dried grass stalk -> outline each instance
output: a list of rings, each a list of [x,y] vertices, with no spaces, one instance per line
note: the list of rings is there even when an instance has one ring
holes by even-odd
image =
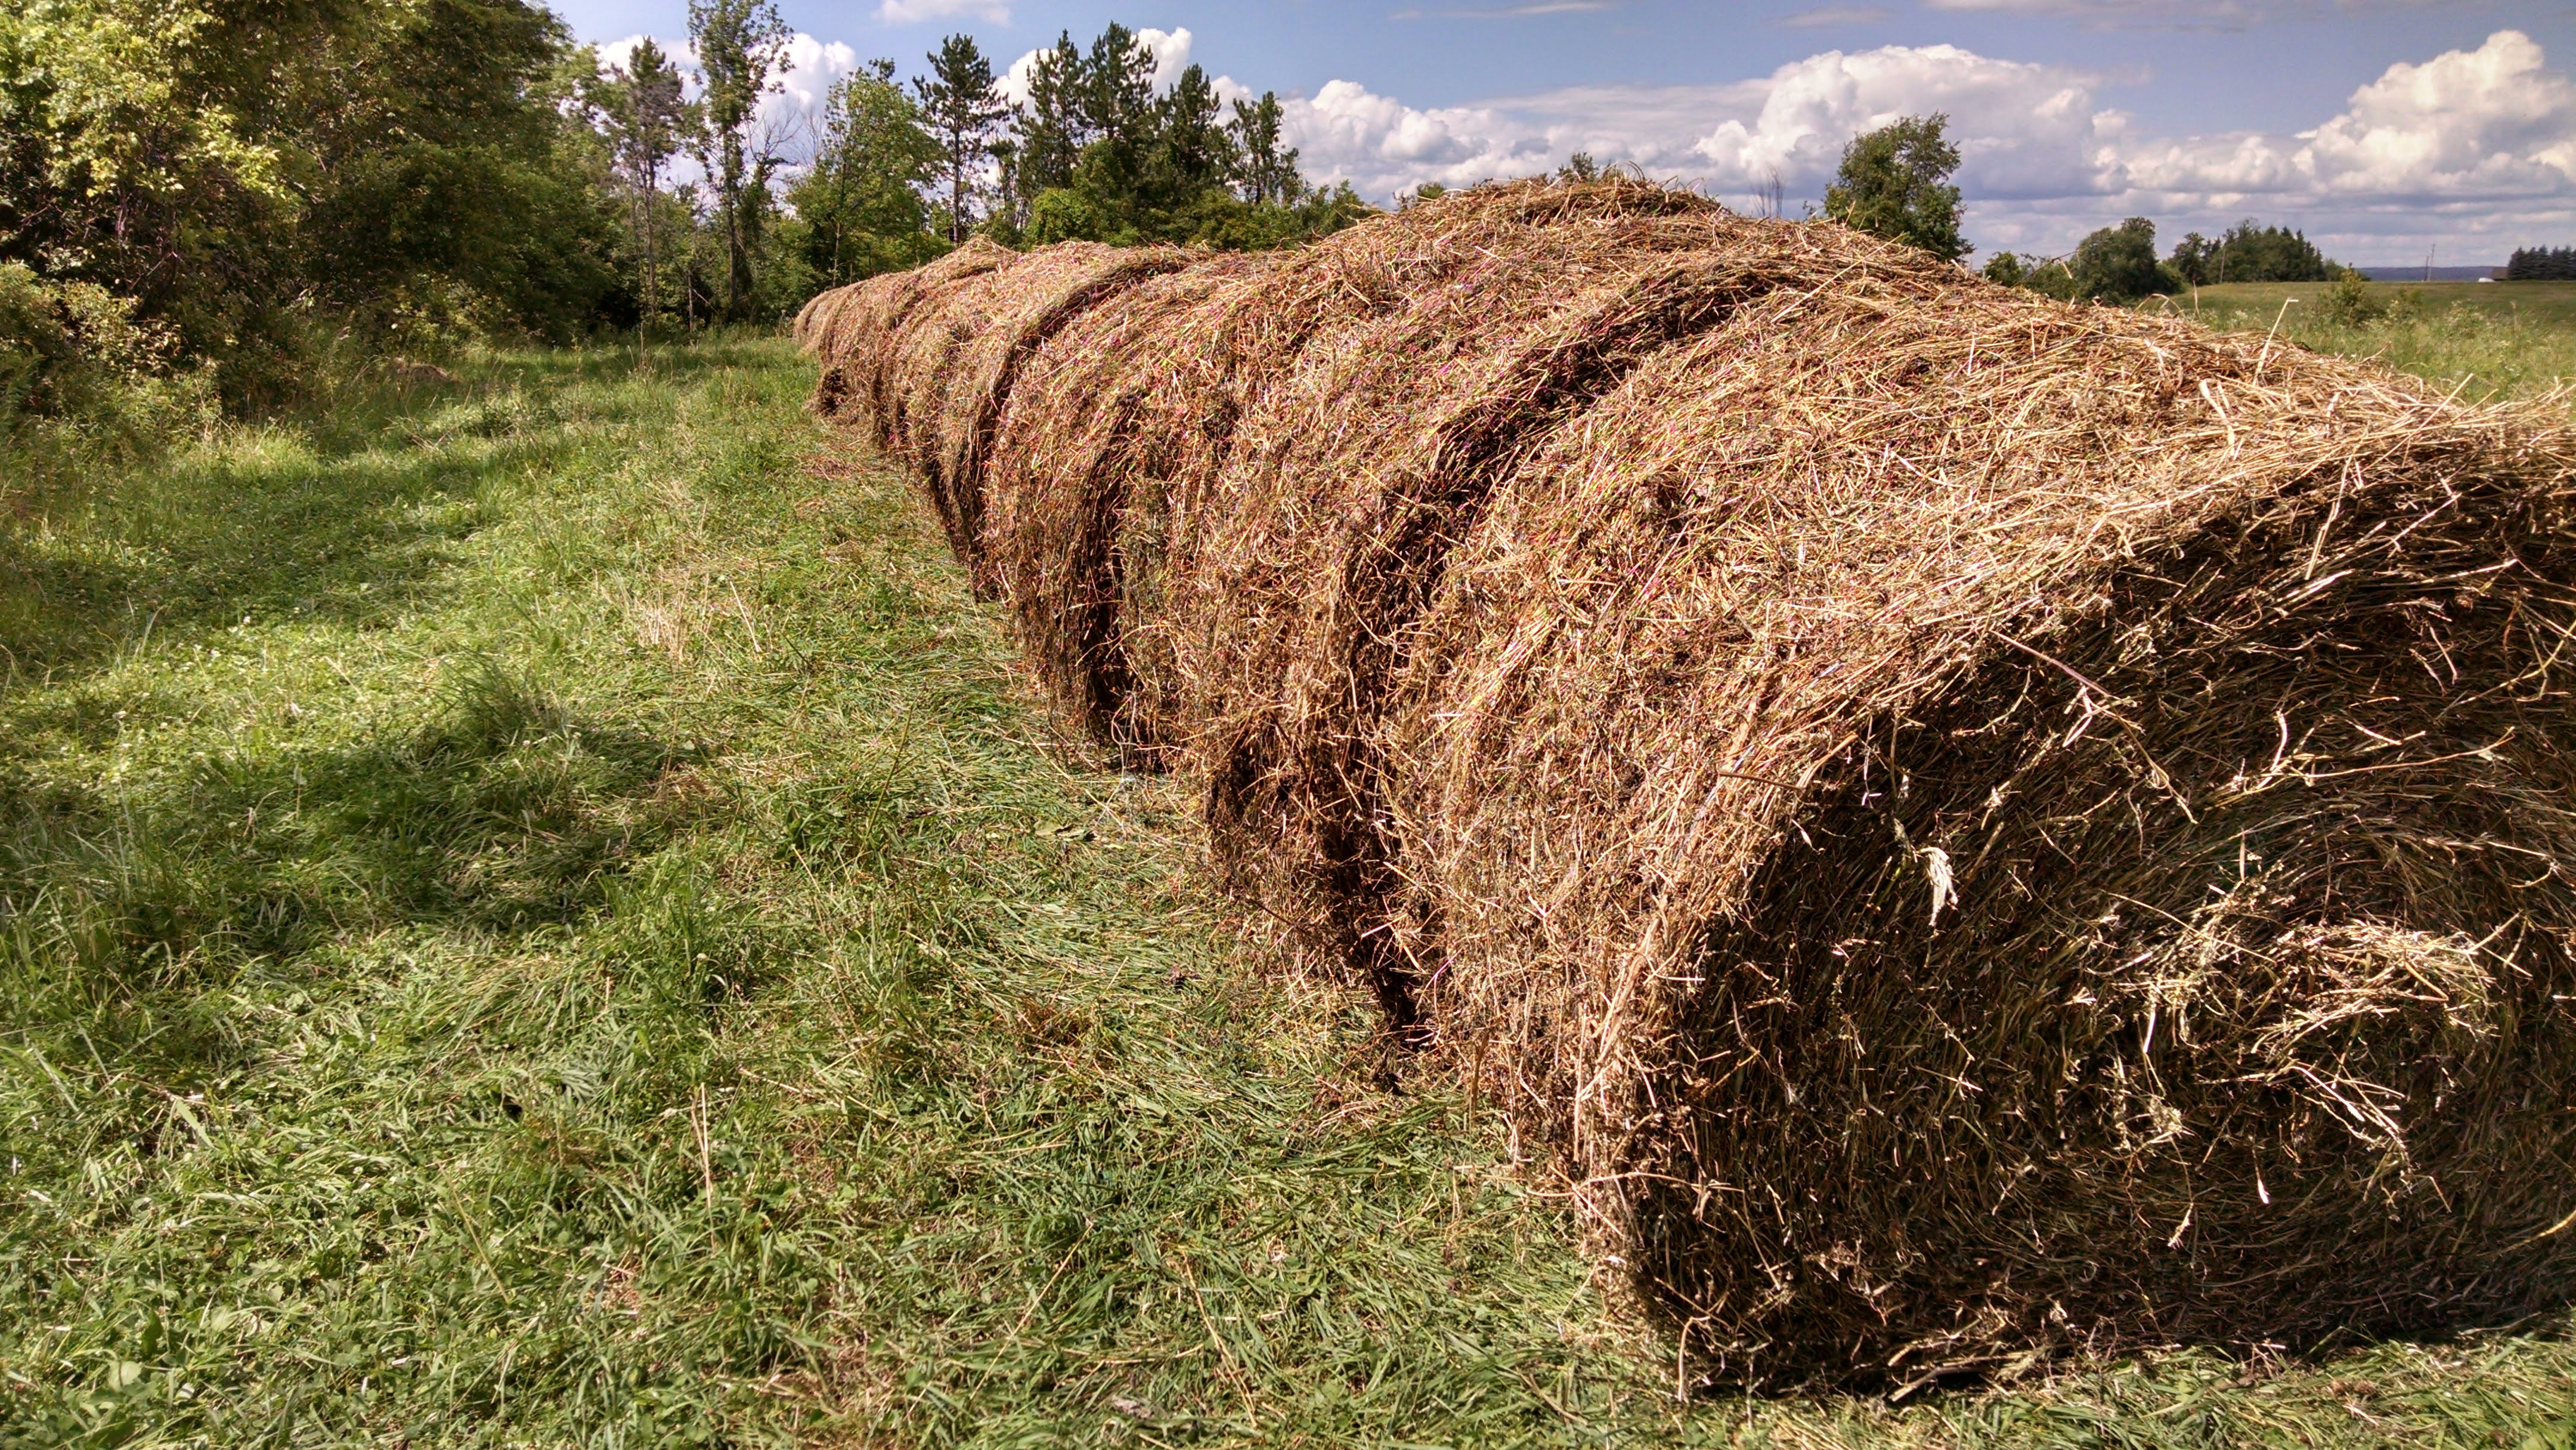
[[[1750,1383],[1901,1381],[2171,1340],[2311,1342],[2524,1313],[2576,1288],[2576,774],[2564,656],[2576,632],[2576,437],[2551,413],[2462,409],[2385,370],[2118,311],[2062,307],[1829,226],[1750,222],[1655,188],[1517,185],[1410,210],[1277,261],[1201,260],[1064,316],[975,406],[1000,409],[980,481],[992,499],[981,541],[1042,675],[1095,729],[1204,775],[1218,868],[1324,967],[1368,980],[1396,1026],[1508,1109],[1518,1143],[1562,1166],[1603,1256],[1673,1320],[1704,1375]]]
[[[968,565],[980,596],[992,596],[992,575],[982,548],[985,457],[999,412],[1025,359],[1058,328],[1138,281],[1182,267],[1192,255],[1176,248],[1118,249],[1086,241],[1043,248],[949,285],[913,308],[897,337],[895,374],[886,426],[889,450],[916,469],[955,552]]]

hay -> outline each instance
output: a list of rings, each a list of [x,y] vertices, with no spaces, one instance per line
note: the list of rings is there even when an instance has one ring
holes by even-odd
[[[879,447],[891,446],[890,424],[896,353],[904,326],[918,306],[941,297],[954,285],[1016,261],[1018,254],[977,235],[944,256],[911,271],[880,275],[831,293],[840,300],[826,312],[819,312],[800,344],[816,354],[821,365],[816,402],[818,412],[837,420],[860,419],[871,423]]]
[[[891,402],[885,425],[889,450],[916,470],[956,554],[967,565],[981,597],[994,593],[982,546],[985,455],[998,414],[1025,357],[1064,323],[1141,280],[1185,265],[1191,254],[1177,249],[1120,249],[1084,241],[1043,248],[947,286],[915,307],[898,333]]]
[[[1509,1111],[1517,1142],[1563,1167],[1601,1253],[1674,1322],[1701,1375],[1746,1383],[1899,1382],[2173,1340],[2308,1342],[2520,1314],[2576,1291],[2576,903],[2559,863],[2576,843],[2576,773],[2554,743],[2574,725],[2557,663],[2576,626],[2576,438],[2548,417],[2457,408],[2389,372],[2128,314],[2055,305],[1829,226],[1755,222],[1637,186],[1496,188],[1366,225],[1280,262],[1198,261],[1072,316],[995,389],[981,541],[1049,687],[1094,728],[1203,775],[1218,869],[1322,966],[1368,980],[1395,1025]]]
[[[1010,602],[1030,664],[1060,712],[1078,727],[1116,745],[1132,766],[1161,763],[1157,723],[1173,715],[1172,703],[1141,690],[1129,650],[1150,648],[1149,640],[1129,641],[1122,626],[1161,618],[1156,601],[1130,597],[1159,578],[1152,557],[1129,563],[1125,553],[1149,535],[1130,526],[1130,500],[1154,500],[1142,513],[1159,519],[1171,476],[1219,446],[1220,413],[1194,405],[1209,395],[1206,385],[1186,376],[1213,356],[1207,342],[1291,260],[1289,253],[1209,257],[1181,271],[1158,275],[1073,317],[1052,344],[1036,351],[1014,387],[989,454],[984,551],[1002,595]]]

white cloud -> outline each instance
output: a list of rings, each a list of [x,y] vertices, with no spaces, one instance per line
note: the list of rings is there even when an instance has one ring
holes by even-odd
[[[1286,103],[1286,131],[1312,177],[1347,180],[1380,202],[1429,180],[1451,185],[1551,171],[1575,150],[1695,184],[1744,205],[1776,175],[1790,202],[1820,198],[1849,137],[1903,115],[1948,112],[1961,153],[1969,235],[1984,248],[2062,252],[2087,231],[2133,214],[2154,217],[2169,232],[2215,229],[2248,214],[2303,227],[2332,253],[2371,263],[2439,247],[2461,261],[2500,260],[2513,246],[2576,231],[2576,87],[2526,34],[2502,30],[2477,47],[2392,66],[2317,127],[2292,134],[2145,135],[2102,95],[2115,80],[2072,69],[1988,57],[1952,45],[1821,52],[1748,82],[1682,87],[1587,87],[1425,110],[1342,79]]]
[[[882,24],[893,26],[971,18],[998,24],[1009,24],[1011,16],[1008,0],[882,0],[874,16]]]
[[[2244,29],[2269,20],[2318,18],[2341,12],[2429,8],[2435,0],[1927,0],[1927,8],[1943,11],[2060,16],[2086,20],[2102,28]]]
[[[1852,54],[1832,50],[1779,68],[1764,85],[1758,112],[1721,123],[1692,147],[1710,168],[1709,181],[1722,190],[1753,190],[1774,174],[1795,194],[1819,195],[1851,137],[1906,115],[1947,113],[1963,156],[1960,184],[1981,196],[2053,196],[2104,191],[2117,185],[2119,166],[2115,144],[2125,125],[2119,114],[2096,106],[2092,77],[2057,67],[1992,59],[1952,46],[1890,47]]]
[[[2346,111],[2300,138],[2306,142],[2294,160],[2299,170],[2331,193],[2393,197],[2480,196],[2498,197],[2564,193],[2576,178],[2576,90],[2564,75],[2547,70],[2542,49],[2520,32],[2503,30],[2474,51],[2452,51],[2420,65],[2394,64],[2380,79],[2353,92]]]

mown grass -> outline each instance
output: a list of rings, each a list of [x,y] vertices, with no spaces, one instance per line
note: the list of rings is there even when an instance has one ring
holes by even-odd
[[[1198,884],[1187,800],[1054,741],[900,478],[829,440],[800,410],[811,372],[776,340],[658,353],[650,371],[619,351],[495,356],[449,387],[219,441],[152,473],[24,502],[0,544],[0,1372],[0,1443],[15,1445],[1314,1444],[2576,1445],[2576,1357],[2557,1322],[2298,1362],[2184,1351],[1901,1408],[1860,1400],[1675,1403],[1668,1344],[1609,1311],[1545,1183],[1511,1171],[1498,1127],[1433,1083],[1379,1086],[1364,1002],[1285,979]]]

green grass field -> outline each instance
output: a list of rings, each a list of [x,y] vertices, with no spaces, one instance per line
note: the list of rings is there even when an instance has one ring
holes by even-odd
[[[1675,1402],[1670,1343],[1611,1311],[1546,1184],[1511,1170],[1500,1129],[1435,1084],[1377,1085],[1364,1002],[1286,979],[1198,883],[1188,800],[1056,741],[902,480],[803,414],[812,371],[778,340],[657,353],[601,351],[486,357],[455,386],[349,404],[323,422],[234,433],[139,476],[0,502],[0,1204],[0,1445],[1415,1445],[2576,1446],[2576,1353],[2563,1318],[2425,1343],[2357,1345],[2314,1362],[2185,1350],[1897,1408],[1861,1399]]]
[[[2576,282],[2369,284],[2368,296],[2388,309],[2388,316],[2365,323],[2338,323],[2324,307],[2327,284],[2228,284],[2144,304],[2148,310],[2170,310],[2227,330],[2271,333],[2316,350],[2370,357],[2458,388],[2464,400],[2479,401],[2541,393],[2563,380],[2576,381]]]

